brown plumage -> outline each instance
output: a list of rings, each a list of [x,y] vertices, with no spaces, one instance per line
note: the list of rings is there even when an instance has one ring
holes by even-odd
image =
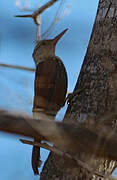
[[[67,73],[65,67],[61,59],[55,55],[55,47],[58,41],[63,35],[67,30],[68,29],[66,29],[53,39],[49,40],[43,40],[37,43],[33,53],[33,57],[36,65],[36,69],[34,85],[34,96],[33,111],[34,115],[37,119],[45,119],[45,117],[48,119],[54,119],[57,113],[64,104],[67,91],[67,82],[68,84]],[[38,167],[40,163],[40,151],[39,147],[33,147],[32,158],[32,167],[35,175],[39,174],[38,173]],[[37,112],[37,118],[35,115]],[[42,117],[43,114],[43,118]]]
[[[34,86],[35,84],[35,88],[34,105],[33,110],[41,108],[42,109],[46,112],[44,113],[52,113],[53,115],[57,115],[56,114],[64,104],[67,91],[67,74],[64,66],[61,60],[57,57],[53,57],[49,59],[47,60],[49,61],[42,62],[37,66],[36,70],[35,81]]]

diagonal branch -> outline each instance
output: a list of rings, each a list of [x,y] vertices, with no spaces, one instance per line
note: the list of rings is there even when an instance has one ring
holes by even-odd
[[[107,135],[110,130],[111,129],[106,129],[104,126],[104,130],[108,133],[104,135],[100,135],[100,133],[94,131],[88,128],[81,126],[77,126],[73,124],[71,124],[60,122],[54,122],[39,120],[38,121],[29,116],[23,115],[19,115],[5,111],[1,110],[0,113],[0,131],[2,131],[14,134],[22,135],[27,137],[36,138],[38,142],[38,140],[45,140],[49,142],[53,143],[53,145],[57,147],[64,152],[68,152],[73,155],[79,152],[84,153],[90,156],[94,155],[95,156],[99,158],[106,158],[114,160],[117,160],[117,136],[116,132],[117,131],[113,132],[112,136],[107,139]],[[113,117],[113,113],[117,114],[115,113],[117,112],[111,112]]]
[[[35,146],[43,148],[53,152],[61,156],[65,155],[64,154],[64,152],[60,150],[53,146],[50,146],[46,143],[41,143],[34,141],[33,141],[22,139],[19,140],[24,144],[32,145]]]
[[[84,162],[75,158],[75,157],[70,154],[66,152],[63,152],[63,151],[59,149],[54,146],[50,146],[46,143],[41,143],[28,140],[22,139],[19,140],[24,144],[32,145],[35,146],[43,148],[48,150],[60,156],[65,156],[69,159],[75,162],[76,166],[80,166],[84,168],[91,173],[92,173],[93,170],[94,169],[88,166],[90,165],[88,165]],[[104,177],[105,179],[105,175],[101,174],[101,173],[94,171],[93,174],[97,175],[101,177]]]
[[[38,20],[37,19],[38,15],[39,15],[44,12],[44,11],[50,7],[56,2],[59,0],[51,0],[37,10],[33,13],[32,14],[22,15],[17,15],[14,17],[28,18],[33,18],[33,19],[36,25],[37,24],[38,26]]]

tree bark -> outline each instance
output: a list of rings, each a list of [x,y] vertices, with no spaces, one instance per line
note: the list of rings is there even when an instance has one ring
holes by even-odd
[[[87,51],[81,70],[76,86],[74,91],[76,91],[83,88],[84,89],[79,95],[75,95],[70,102],[64,121],[78,124],[81,123],[89,124],[92,123],[96,123],[98,115],[106,111],[111,110],[113,106],[117,105],[117,79],[116,75],[117,67],[117,0],[100,0],[99,2],[97,14],[89,44]],[[77,158],[89,165],[93,169],[92,173],[87,171],[86,169],[80,166],[77,166],[72,162],[66,158],[62,158],[58,156],[51,152],[46,162],[42,171],[40,179],[43,180],[47,179],[48,180],[74,180],[95,179],[93,180],[101,179],[105,179],[94,174],[94,171],[98,171],[100,173],[106,176],[112,173],[117,164],[115,161],[111,161],[107,159],[94,159],[93,155],[88,157],[84,154],[76,154]],[[113,128],[114,119],[108,125]],[[89,116],[91,117],[89,121]],[[101,134],[101,127],[100,132]]]

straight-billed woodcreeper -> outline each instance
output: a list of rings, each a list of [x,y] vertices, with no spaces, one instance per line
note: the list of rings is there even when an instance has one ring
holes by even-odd
[[[42,40],[37,43],[34,49],[33,56],[36,65],[36,69],[34,85],[34,94],[33,113],[34,117],[38,119],[43,119],[47,120],[54,119],[57,113],[64,104],[67,91],[67,86],[68,80],[66,70],[63,63],[61,59],[55,55],[55,48],[58,41],[64,34],[67,30],[66,28],[65,30],[58,35],[53,39],[47,40]],[[38,169],[40,162],[40,148],[35,146],[33,147],[32,156],[32,167],[35,175],[39,175]]]

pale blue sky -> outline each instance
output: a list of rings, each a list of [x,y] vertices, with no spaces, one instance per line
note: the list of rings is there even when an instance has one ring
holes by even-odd
[[[69,81],[68,92],[73,90],[85,55],[93,25],[96,13],[97,8],[98,0],[80,0],[76,1],[70,0],[66,0],[61,10],[67,5],[69,8],[69,14],[65,16],[62,20],[58,22],[50,32],[48,38],[52,38],[62,31],[66,28],[69,28],[69,30],[63,37],[58,44],[56,49],[56,53],[63,61],[66,67],[68,74]],[[15,0],[9,1],[5,0],[1,0],[0,5],[0,20],[1,24],[0,33],[0,63],[7,63],[12,64],[23,65],[31,67],[34,67],[34,63],[32,58],[32,54],[35,43],[35,37],[36,27],[31,19],[18,19],[12,16],[19,14],[24,14],[15,5]],[[33,98],[33,89],[34,73],[2,68],[0,68],[0,75],[1,73],[0,81],[1,85],[0,102],[0,108],[15,110],[27,113],[31,113]],[[18,137],[14,137],[10,135],[7,135],[0,133],[0,141],[1,145],[0,152],[0,179],[5,180],[21,180],[23,179],[28,180],[39,179],[38,177],[34,177],[31,167],[30,161],[31,157],[31,147],[27,145],[24,145],[19,142]],[[48,27],[49,23],[51,23],[56,9],[59,3],[57,3],[54,7],[43,14],[42,19],[42,24],[41,28],[43,33]],[[32,0],[32,6],[35,10],[37,4],[42,1],[36,1]],[[47,151],[42,151],[41,155],[44,160],[47,156]],[[64,109],[58,115],[58,119],[62,119],[63,115]],[[23,3],[24,1],[20,1]]]

